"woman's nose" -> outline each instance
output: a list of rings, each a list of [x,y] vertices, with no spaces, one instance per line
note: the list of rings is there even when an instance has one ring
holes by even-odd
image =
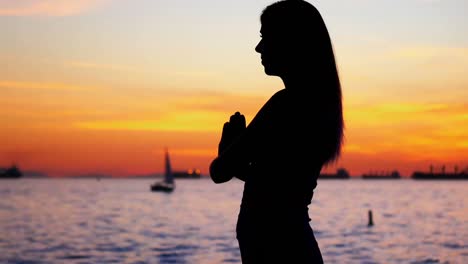
[[[263,40],[260,40],[256,47],[255,46],[255,51],[259,53],[262,53],[263,45]]]

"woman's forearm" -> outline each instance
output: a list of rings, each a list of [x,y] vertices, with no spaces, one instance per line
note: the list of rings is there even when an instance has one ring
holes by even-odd
[[[217,157],[211,162],[209,170],[210,172],[210,176],[213,181],[218,184],[226,182],[232,179],[233,175],[231,171],[227,170],[226,171],[226,167],[222,162],[219,157]]]

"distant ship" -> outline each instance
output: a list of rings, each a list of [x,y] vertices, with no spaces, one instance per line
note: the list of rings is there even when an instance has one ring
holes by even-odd
[[[153,183],[150,187],[150,190],[154,192],[166,192],[170,193],[170,192],[174,191],[175,187],[174,176],[172,172],[169,156],[168,150],[166,148],[165,153],[165,171],[164,180],[162,181]]]
[[[8,168],[0,168],[0,179],[13,179],[22,177],[23,175],[22,173],[16,165],[14,165]]]
[[[382,173],[380,174],[376,173],[372,173],[364,174],[360,177],[363,179],[383,179],[381,180],[388,179],[400,179],[401,177],[400,173],[397,171],[393,171],[390,173]]]
[[[458,168],[456,166],[454,172],[445,172],[445,166],[442,166],[442,168],[440,172],[435,172],[433,171],[433,167],[431,166],[429,172],[423,172],[417,171],[413,173],[411,177],[412,179],[421,180],[468,180],[468,168],[460,172],[458,172]]]
[[[342,168],[339,168],[335,174],[329,173],[322,173],[319,175],[319,179],[349,179],[350,177],[350,175],[346,169]]]
[[[190,169],[186,171],[174,171],[173,173],[173,177],[175,178],[192,179],[196,179],[201,178],[201,173],[199,169]]]

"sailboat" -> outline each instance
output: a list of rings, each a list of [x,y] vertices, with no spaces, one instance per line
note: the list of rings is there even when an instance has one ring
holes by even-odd
[[[165,154],[165,171],[164,180],[160,182],[157,182],[151,185],[151,191],[170,192],[172,192],[175,188],[175,184],[170,162],[169,155],[167,148],[166,147]]]

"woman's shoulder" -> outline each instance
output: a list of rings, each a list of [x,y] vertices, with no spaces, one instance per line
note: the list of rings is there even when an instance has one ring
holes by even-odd
[[[271,98],[270,99],[271,103],[277,107],[282,107],[287,106],[291,104],[294,104],[296,100],[295,99],[295,95],[286,89],[282,89],[273,94]]]
[[[283,89],[278,91],[271,97],[270,101],[273,106],[273,108],[277,109],[281,109],[282,111],[295,112],[299,111],[300,112],[306,113],[312,110],[311,106],[313,106],[311,96],[308,94],[295,91],[291,91],[287,89]]]
[[[273,94],[271,98],[275,100],[290,100],[295,101],[310,100],[311,98],[311,94],[303,91],[299,91],[291,89],[287,89],[285,88],[280,90]]]
[[[280,98],[287,96],[288,92],[285,88],[282,89],[274,93],[271,98],[279,99]]]

